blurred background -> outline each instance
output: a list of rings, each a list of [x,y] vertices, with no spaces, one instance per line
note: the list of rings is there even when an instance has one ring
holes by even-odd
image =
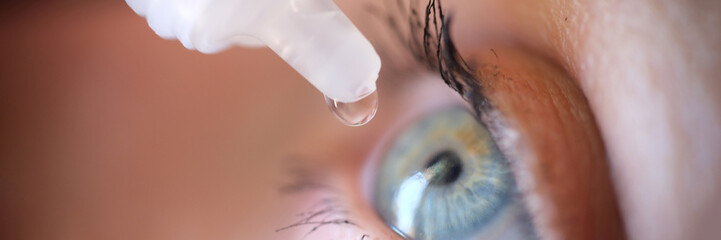
[[[340,124],[329,112],[320,94],[270,50],[234,48],[218,54],[206,55],[183,48],[179,42],[161,39],[122,1],[3,1],[0,5],[0,210],[0,239],[264,239],[286,223],[297,200],[284,198],[278,194],[278,187],[290,181],[285,168],[291,155],[315,156],[310,150],[322,146],[339,154],[351,155],[367,148],[368,139],[377,137],[382,120],[364,129],[351,129]],[[338,131],[354,139],[354,143],[338,140]],[[331,159],[334,153],[324,153],[322,160]],[[311,143],[305,140],[309,133],[316,140]]]

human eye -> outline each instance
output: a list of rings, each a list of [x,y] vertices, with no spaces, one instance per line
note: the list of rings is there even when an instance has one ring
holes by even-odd
[[[438,1],[424,3],[425,9],[414,9],[411,0],[409,32],[423,36],[420,40],[410,41],[410,50],[440,76],[446,84],[466,100],[469,111],[445,110],[429,113],[400,131],[377,164],[372,201],[379,216],[392,229],[408,239],[583,239],[587,238],[620,239],[624,234],[602,143],[589,106],[583,94],[568,75],[545,59],[518,48],[488,44],[485,53],[473,52],[474,63],[468,64],[460,54],[451,38],[451,22]]]
[[[524,207],[517,194],[516,183],[507,161],[494,142],[485,126],[467,109],[452,107],[432,112],[411,124],[398,135],[381,161],[378,170],[374,193],[374,205],[382,219],[399,234],[410,239],[468,239],[472,237],[484,239],[528,239],[534,236],[530,220]]]

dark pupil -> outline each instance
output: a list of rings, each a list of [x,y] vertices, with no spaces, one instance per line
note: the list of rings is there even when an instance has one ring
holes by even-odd
[[[444,151],[437,154],[433,157],[431,159],[426,166],[426,170],[424,171],[426,174],[430,174],[430,184],[437,185],[446,185],[452,183],[457,180],[462,170],[462,166],[460,157],[452,151]]]

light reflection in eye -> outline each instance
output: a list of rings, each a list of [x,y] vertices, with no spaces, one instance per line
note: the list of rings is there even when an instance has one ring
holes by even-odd
[[[484,127],[473,115],[461,108],[449,108],[429,114],[402,131],[390,148],[381,163],[375,185],[374,204],[379,214],[389,226],[401,235],[410,239],[510,239],[524,239],[533,238],[530,220],[518,196],[513,175],[506,161]]]
[[[421,202],[424,192],[428,184],[426,177],[423,172],[419,172],[404,180],[399,189],[396,195],[396,200],[393,207],[397,210],[396,224],[395,228],[400,230],[400,233],[407,232],[413,232],[413,221],[415,218],[415,212]]]

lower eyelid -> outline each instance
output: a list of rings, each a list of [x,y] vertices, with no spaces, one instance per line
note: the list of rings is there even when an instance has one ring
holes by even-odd
[[[374,211],[368,207],[362,199],[358,186],[358,170],[350,167],[328,166],[326,159],[295,155],[292,157],[288,156],[283,166],[286,177],[279,189],[276,209],[282,209],[285,213],[275,220],[275,227],[272,239],[384,239],[395,240],[396,236],[375,219]]]

